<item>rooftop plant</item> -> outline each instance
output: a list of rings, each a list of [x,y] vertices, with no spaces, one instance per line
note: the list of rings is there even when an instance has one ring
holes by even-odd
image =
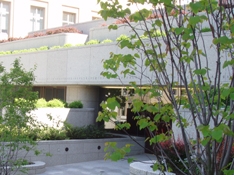
[[[14,41],[21,40],[29,38],[39,37],[43,36],[56,34],[63,33],[83,33],[77,29],[73,27],[60,27],[62,28],[50,29],[44,32],[37,32],[29,35],[23,38],[19,37],[20,38],[9,37],[8,40],[0,40],[0,43],[2,43]]]
[[[88,45],[99,44],[101,42],[99,40],[93,39],[94,40],[90,40],[84,44]]]

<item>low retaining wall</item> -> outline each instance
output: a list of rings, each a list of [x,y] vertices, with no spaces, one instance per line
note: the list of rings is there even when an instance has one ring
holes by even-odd
[[[96,124],[95,108],[84,108],[80,109],[66,108],[39,108],[31,112],[31,116],[32,114],[36,120],[49,126],[58,127],[62,127],[63,125],[63,123],[62,122],[66,121],[74,126],[80,127],[89,125],[93,125]],[[48,116],[50,116],[54,119],[52,120],[50,120]],[[60,121],[60,124],[57,126],[58,121]]]
[[[48,35],[44,36],[31,38],[19,40],[8,42],[2,43],[0,44],[1,46],[0,50],[3,51],[10,51],[17,50],[34,48],[38,48],[42,46],[49,46],[47,47],[56,46],[62,46],[65,44],[83,44],[86,42],[88,35],[76,33],[61,33],[59,34]]]
[[[106,141],[107,142],[117,142],[118,147],[122,147],[126,145],[127,144],[132,144],[131,151],[129,155],[135,155],[144,153],[144,149],[138,145],[133,141],[129,138],[125,136],[126,137],[120,138],[116,138],[94,139],[89,139],[71,140],[49,141],[39,141],[38,144],[37,149],[42,153],[38,156],[36,156],[33,151],[31,151],[27,154],[26,159],[29,161],[42,161],[46,163],[46,166],[53,166],[58,165],[75,163],[96,160],[103,160],[105,154],[104,149]],[[142,145],[144,145],[144,138],[142,137],[133,137]],[[47,153],[49,153],[53,156],[46,156]]]

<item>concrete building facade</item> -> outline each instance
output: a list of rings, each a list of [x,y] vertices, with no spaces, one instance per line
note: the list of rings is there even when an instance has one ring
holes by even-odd
[[[78,0],[18,0],[0,0],[0,32],[7,33],[9,37],[24,37],[30,32],[50,28],[71,24],[79,23],[96,19],[100,19],[98,12],[100,8],[96,0],[84,0],[86,1]]]

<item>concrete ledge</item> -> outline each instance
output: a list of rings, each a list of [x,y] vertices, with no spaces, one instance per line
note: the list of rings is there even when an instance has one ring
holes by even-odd
[[[166,172],[162,173],[161,171],[157,170],[158,171],[153,171],[152,167],[151,169],[151,164],[152,166],[154,162],[152,161],[144,161],[142,162],[135,162],[130,164],[130,175],[163,175],[161,174],[170,175],[176,175],[173,173]]]
[[[38,37],[31,38],[25,39],[9,42],[1,43],[0,45],[1,51],[9,51],[27,49],[34,48],[38,48],[42,46],[49,46],[47,47],[55,46],[57,45],[62,46],[65,44],[83,44],[86,42],[88,35],[76,33],[61,33],[59,34],[49,35]]]
[[[76,127],[80,127],[90,125],[94,125],[96,124],[95,109],[93,108],[72,109],[70,108],[38,108],[30,113],[37,121],[47,125],[51,127],[59,127],[59,128],[63,127],[63,122],[65,121],[71,124]],[[52,117],[54,119],[52,120],[48,119],[48,115]],[[59,125],[57,125],[57,122],[59,122]]]

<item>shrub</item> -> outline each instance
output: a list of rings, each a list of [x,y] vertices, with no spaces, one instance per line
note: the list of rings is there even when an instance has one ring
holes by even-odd
[[[40,50],[49,50],[49,47],[47,46],[41,46],[41,47],[36,50],[42,51]]]
[[[53,50],[54,49],[59,49],[63,47],[60,46],[54,46],[49,48]]]
[[[47,101],[43,98],[39,98],[41,99],[38,99],[36,103],[36,107],[39,108],[47,107]]]
[[[38,135],[37,133],[37,140],[63,140],[67,139],[66,132],[65,130],[61,129],[59,129],[51,127],[46,127],[48,128],[42,129],[39,133]]]
[[[119,36],[116,40],[117,41],[130,40],[129,36],[123,34]]]
[[[74,46],[71,44],[64,44],[63,48],[67,48],[72,47]]]
[[[69,139],[85,139],[100,138],[104,138],[108,136],[104,128],[103,127],[99,127],[95,125],[91,125],[80,127],[74,127],[71,125],[67,123],[65,125],[66,134]]]
[[[65,105],[61,100],[57,99],[54,99],[47,102],[47,104],[48,107],[62,107],[62,109]]]
[[[36,52],[38,50],[35,48],[31,48],[26,50],[25,48],[26,52]]]
[[[70,108],[83,108],[83,105],[81,101],[75,101],[71,103],[67,106]]]
[[[99,40],[91,40],[87,42],[86,41],[86,45],[88,45],[99,44],[100,43]]]
[[[84,46],[86,44],[76,44],[75,46],[79,47],[80,46]]]
[[[109,39],[106,39],[101,42],[102,44],[106,43],[110,43],[113,42],[113,41]]]

